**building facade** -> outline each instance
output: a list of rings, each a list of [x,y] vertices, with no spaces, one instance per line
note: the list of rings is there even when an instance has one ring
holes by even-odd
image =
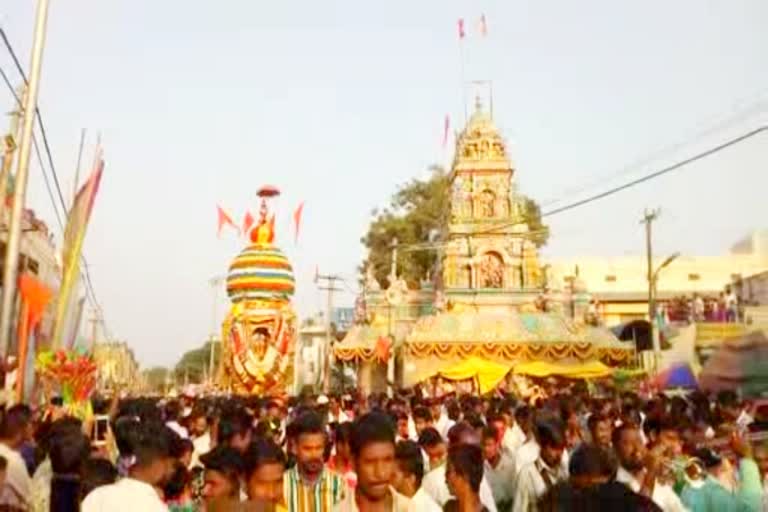
[[[728,254],[712,256],[681,255],[660,271],[657,283],[657,298],[661,303],[682,297],[692,298],[694,294],[710,298],[718,298],[727,286],[731,286],[739,296],[742,303],[768,301],[768,231],[758,231],[736,244]],[[552,280],[550,286],[556,289],[575,279],[580,280],[592,299],[598,302],[602,321],[610,326],[635,320],[647,318],[648,302],[647,260],[643,255],[612,258],[604,257],[577,257],[552,260],[550,265]],[[665,257],[654,258],[653,267],[657,269]]]

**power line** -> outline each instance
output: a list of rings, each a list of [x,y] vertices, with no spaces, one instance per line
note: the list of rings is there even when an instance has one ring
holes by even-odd
[[[715,154],[734,145],[744,141],[762,133],[768,130],[768,125],[764,125],[734,138],[728,140],[709,149],[654,172],[603,192],[565,206],[561,207],[542,213],[542,217],[558,214],[609,196],[624,190],[679,169],[684,166]]]
[[[594,202],[664,175],[690,164],[708,157],[746,140],[768,131],[768,125],[763,125],[719,144],[661,169],[589,197],[549,211],[541,213],[541,217],[552,216]],[[483,230],[474,231],[468,235],[492,234],[504,229],[517,225],[522,221],[505,223]],[[440,247],[446,242],[423,242],[401,247],[399,249],[412,250],[428,249]]]
[[[565,195],[579,195],[609,180],[613,180],[632,173],[640,168],[649,164],[665,156],[678,151],[698,140],[714,134],[743,121],[758,112],[764,111],[768,103],[768,89],[761,89],[758,93],[747,97],[742,97],[731,104],[732,115],[725,117],[721,115],[716,123],[706,127],[684,140],[664,146],[642,157],[638,158],[615,171],[603,174],[593,179],[588,183],[577,188],[565,189],[561,192]],[[549,197],[539,203],[546,207],[565,201],[567,197]],[[709,117],[714,120],[718,118]]]
[[[52,203],[53,210],[60,228],[63,234],[64,226],[57,207],[52,188],[44,167],[42,158],[37,141],[37,139],[33,134],[33,145],[37,159],[41,168],[41,173],[50,199]],[[22,103],[6,74],[4,70],[0,67],[0,74],[8,87],[20,108],[23,108]]]
[[[51,173],[62,210],[66,215],[67,209],[66,202],[63,195],[53,159],[47,135],[39,106],[35,105],[35,111],[45,150],[47,155]],[[105,331],[109,331],[103,316],[103,311],[96,296],[88,264],[85,256],[81,255],[82,266],[81,275],[85,277],[84,281],[86,285],[86,294],[93,308],[101,312],[101,318]],[[59,215],[50,185],[36,139],[32,137],[36,153],[57,220],[63,232],[64,230],[63,223]],[[28,80],[22,66],[4,29],[0,26],[0,35],[14,63],[17,70],[26,84]],[[10,81],[3,70],[3,79],[16,100],[21,103]]]

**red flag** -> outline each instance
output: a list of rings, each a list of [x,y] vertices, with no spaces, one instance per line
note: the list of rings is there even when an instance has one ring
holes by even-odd
[[[484,14],[482,14],[480,18],[480,32],[483,37],[487,36],[487,25],[486,18]]]
[[[449,133],[450,125],[450,118],[448,114],[446,114],[444,121],[444,128],[442,144],[444,148],[447,145]]]
[[[458,29],[458,34],[460,39],[464,39],[465,35],[464,23],[464,19],[463,18],[459,18],[457,23]]]
[[[255,221],[255,220],[250,211],[246,211],[243,221],[243,230],[242,228],[243,233],[247,236],[249,232]]]
[[[224,226],[228,225],[232,227],[237,230],[238,228],[234,222],[229,214],[219,206],[217,204],[218,224],[218,229],[217,234],[220,238],[222,230]]]
[[[294,212],[293,216],[295,233],[295,242],[297,244],[299,235],[301,219],[303,211],[304,203],[305,202],[301,202]]]

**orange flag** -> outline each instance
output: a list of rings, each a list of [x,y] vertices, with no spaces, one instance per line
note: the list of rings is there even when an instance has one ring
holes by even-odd
[[[218,227],[217,236],[221,237],[221,233],[224,226],[228,225],[239,231],[239,229],[235,223],[230,215],[223,209],[217,205],[218,223]]]
[[[303,211],[304,203],[305,202],[301,202],[294,212],[293,217],[294,222],[295,238],[295,243],[297,243],[299,235],[301,219]]]
[[[462,40],[465,38],[464,18],[459,18],[457,23],[459,39]]]
[[[40,281],[28,273],[23,273],[19,279],[19,291],[21,299],[21,313],[19,317],[19,326],[17,330],[18,342],[18,360],[19,368],[17,374],[16,388],[17,396],[20,400],[23,394],[26,369],[29,335],[35,329],[42,319],[45,310],[52,297],[52,291]]]
[[[450,127],[450,118],[448,114],[446,114],[444,121],[444,126],[442,143],[443,147],[446,147],[448,140],[449,133]]]
[[[250,211],[246,211],[243,222],[243,234],[247,237],[251,229],[254,224],[255,220],[253,216]]]
[[[384,362],[388,361],[391,344],[391,339],[387,336],[380,336],[376,342],[375,351],[376,355],[380,362]]]

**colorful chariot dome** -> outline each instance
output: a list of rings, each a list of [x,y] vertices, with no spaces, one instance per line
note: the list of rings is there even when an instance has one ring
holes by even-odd
[[[251,233],[252,243],[237,256],[230,265],[227,280],[227,293],[233,303],[250,300],[277,300],[288,301],[294,292],[295,284],[292,266],[282,251],[273,244],[274,234],[273,229],[274,217],[268,222],[263,215],[258,225]]]

